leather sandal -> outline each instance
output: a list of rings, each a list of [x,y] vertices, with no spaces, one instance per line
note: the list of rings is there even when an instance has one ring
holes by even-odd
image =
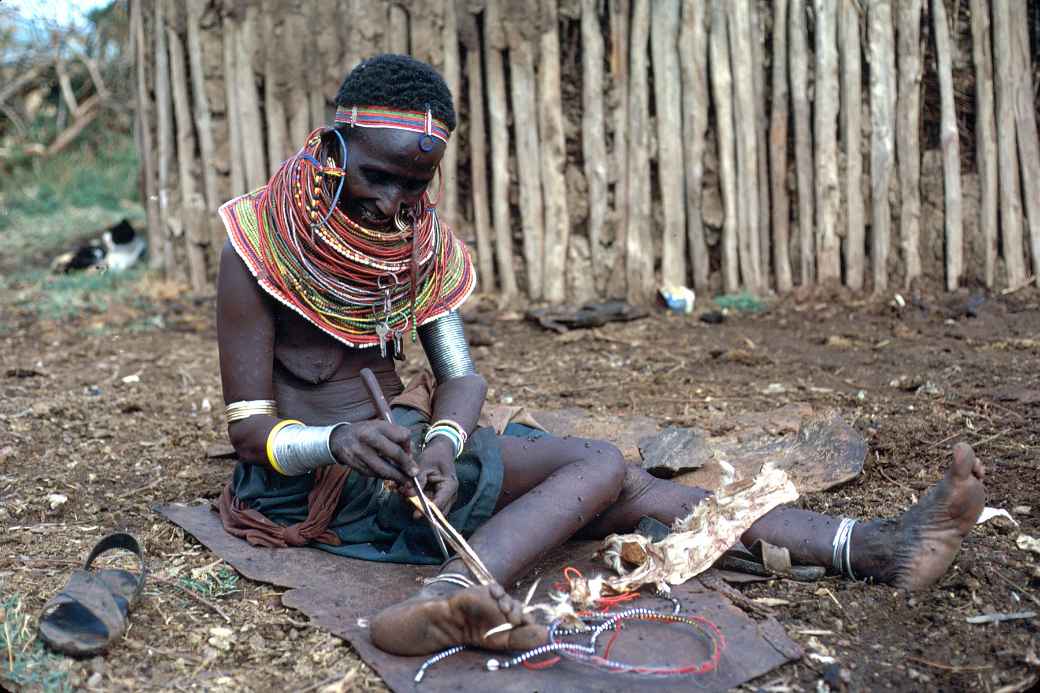
[[[140,597],[147,572],[141,547],[135,538],[126,533],[115,533],[102,538],[90,553],[82,569],[75,570],[62,590],[48,601],[39,620],[39,636],[48,647],[61,653],[74,656],[92,656],[104,652],[126,631],[129,613]],[[113,549],[123,549],[137,556],[139,568],[138,575],[121,569],[103,569],[91,571],[91,565],[98,556]]]

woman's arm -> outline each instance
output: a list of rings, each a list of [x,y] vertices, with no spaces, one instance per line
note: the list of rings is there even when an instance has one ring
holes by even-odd
[[[218,281],[217,324],[220,365],[225,402],[229,404],[246,400],[274,400],[273,373],[275,328],[272,304],[229,242],[222,252]],[[418,471],[409,451],[410,435],[408,429],[381,421],[375,420],[334,427],[308,427],[282,428],[272,444],[277,460],[292,460],[292,468],[276,471],[301,475],[321,465],[334,462],[346,465],[364,475],[387,479],[403,484]],[[259,414],[229,424],[228,430],[230,441],[241,459],[248,462],[270,465],[267,453],[268,437],[280,420],[274,416]],[[284,446],[285,458],[277,452]]]

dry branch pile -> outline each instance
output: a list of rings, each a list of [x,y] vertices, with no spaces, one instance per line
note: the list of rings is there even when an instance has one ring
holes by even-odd
[[[482,291],[554,303],[621,295],[642,303],[662,284],[684,284],[708,291],[787,292],[797,285],[842,284],[854,290],[881,291],[923,279],[953,290],[963,283],[1016,287],[1032,280],[1040,268],[1040,157],[1036,119],[1037,44],[1040,12],[1029,3],[865,0],[411,0],[331,0],[325,3],[263,0],[131,0],[137,71],[137,110],[156,263],[202,290],[211,279],[223,235],[212,212],[222,200],[260,185],[310,128],[327,121],[339,81],[362,57],[382,51],[406,51],[442,70],[455,95],[461,124],[446,156],[444,212],[475,249]]]

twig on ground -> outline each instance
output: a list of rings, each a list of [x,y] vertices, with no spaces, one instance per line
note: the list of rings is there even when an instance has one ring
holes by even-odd
[[[911,656],[907,656],[907,661],[910,661],[934,668],[955,673],[985,671],[993,668],[993,664],[981,665],[950,665],[932,661],[922,658]]]
[[[1006,429],[1003,431],[999,432],[979,441],[973,443],[972,447],[975,448],[986,444],[1010,432],[1013,429]]]
[[[189,596],[203,605],[212,610],[222,617],[227,623],[231,623],[230,617],[216,604],[198,594],[193,590],[161,577],[153,575],[148,578],[152,581],[172,587]]]
[[[961,435],[961,432],[956,432],[938,441],[927,445],[927,449],[931,449],[949,441]]]
[[[1000,292],[1002,296],[1006,296],[1014,293],[1028,286],[1033,283],[1036,279],[1036,275],[1033,275],[1028,278],[1022,283],[1013,287],[1009,287],[1004,289]]]
[[[965,618],[966,622],[972,624],[984,624],[1015,620],[1030,619],[1037,616],[1037,612],[1033,611],[1021,611],[1023,612],[1005,613],[991,613]]]
[[[1022,595],[1038,605],[1040,605],[1040,599],[1030,593],[1024,588],[1020,586],[1006,577],[994,568],[993,573],[1004,582],[1011,587],[1019,591]]]

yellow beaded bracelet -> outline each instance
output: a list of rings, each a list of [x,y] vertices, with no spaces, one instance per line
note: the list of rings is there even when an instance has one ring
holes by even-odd
[[[276,470],[279,474],[286,475],[284,471],[279,465],[275,456],[273,446],[273,442],[276,435],[281,429],[292,424],[298,424],[303,425],[302,421],[290,419],[284,419],[275,424],[270,431],[266,440],[266,450],[267,458],[272,468]]]

